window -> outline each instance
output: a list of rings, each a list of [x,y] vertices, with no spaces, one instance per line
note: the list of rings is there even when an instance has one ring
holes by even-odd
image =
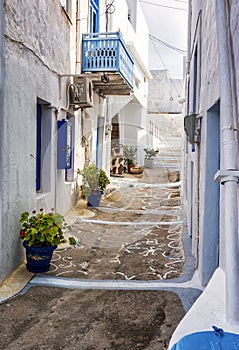
[[[41,122],[42,112],[42,108],[40,104],[37,104],[37,126],[36,131],[37,129],[36,136],[36,191],[39,191],[41,188],[41,126],[42,120]]]
[[[37,104],[36,119],[36,191],[41,192],[49,192],[51,189],[51,183],[49,180],[51,177],[52,145],[51,140],[52,129],[52,125],[51,110],[47,108],[47,103],[41,100],[39,100]]]
[[[65,170],[65,181],[73,181],[74,179],[74,136],[75,118],[69,114],[65,120],[58,121],[57,126],[58,130],[57,147],[57,168],[60,169]]]
[[[197,98],[198,78],[198,52],[197,47],[196,45],[193,59],[193,112],[195,113],[197,112],[198,104]]]
[[[72,6],[71,1],[73,0],[61,0],[62,7],[63,7],[69,19],[71,20],[71,16]]]
[[[136,29],[136,22],[137,6],[137,1],[133,1],[127,0],[128,10],[128,19],[132,26],[135,31]]]
[[[90,32],[93,33],[97,33],[99,30],[99,0],[90,0]]]
[[[66,12],[69,12],[70,8],[70,0],[61,0],[62,6],[62,8],[63,6]]]

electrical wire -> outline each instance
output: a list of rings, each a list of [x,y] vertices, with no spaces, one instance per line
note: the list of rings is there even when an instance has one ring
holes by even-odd
[[[100,12],[100,17],[104,15],[113,14],[115,11],[115,5],[113,4],[115,0],[106,0],[105,5],[105,9],[101,14]]]
[[[163,66],[167,71],[169,76],[169,78],[174,86],[176,91],[177,91],[178,95],[179,98],[181,94],[180,93],[178,90],[177,86],[176,86],[174,81],[171,76],[167,67],[160,54],[157,47],[156,47],[155,43],[151,38],[151,41],[160,59]]]
[[[181,8],[170,6],[158,4],[147,1],[142,0],[138,0],[142,3],[146,3],[145,4],[157,6],[171,9],[179,10],[183,11],[187,11],[187,9],[183,8]]]
[[[109,0],[107,4],[106,2],[106,10],[105,12],[109,14],[113,14],[115,12],[115,8],[114,4],[113,6],[114,0]]]
[[[186,55],[186,51],[178,48],[161,40],[161,39],[155,37],[150,34],[149,33],[149,38],[152,40],[154,40],[161,44],[162,45],[167,47],[181,54]]]
[[[188,4],[188,1],[180,0],[172,0],[175,1]]]

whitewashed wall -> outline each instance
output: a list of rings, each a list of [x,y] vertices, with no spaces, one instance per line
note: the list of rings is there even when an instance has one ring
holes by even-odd
[[[57,114],[58,107],[65,107],[67,103],[65,95],[67,80],[62,81],[62,98],[59,100],[59,87],[58,74],[69,73],[74,70],[75,58],[75,52],[69,55],[75,44],[74,29],[62,7],[60,1],[27,1],[23,3],[16,0],[5,0],[5,12],[1,12],[1,19],[5,20],[4,36],[5,53],[4,57],[6,77],[3,118],[4,136],[1,140],[1,149],[4,150],[1,165],[2,172],[1,181],[3,200],[2,214],[4,219],[0,228],[0,235],[2,243],[0,258],[1,271],[0,280],[4,279],[21,261],[23,257],[21,251],[18,232],[20,227],[18,221],[21,212],[43,206],[47,209],[53,207],[64,215],[71,208],[75,198],[75,183],[65,183],[62,171],[56,169],[56,120],[65,116],[63,109]],[[44,107],[47,120],[49,137],[53,140],[46,151],[47,160],[43,161],[42,193],[36,193],[36,113],[37,97],[55,107],[48,109]],[[75,11],[73,3],[73,15],[72,22],[75,23]]]

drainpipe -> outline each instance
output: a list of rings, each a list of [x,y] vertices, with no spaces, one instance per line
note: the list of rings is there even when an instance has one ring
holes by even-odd
[[[224,187],[224,200],[221,202],[223,207],[220,208],[220,212],[224,214],[224,225],[225,247],[221,247],[225,252],[226,297],[226,319],[228,323],[235,324],[239,324],[239,298],[238,294],[239,288],[239,258],[238,235],[238,200],[237,195],[239,172],[237,169],[237,148],[234,129],[234,123],[232,103],[232,91],[230,75],[230,65],[229,54],[228,35],[227,31],[228,27],[225,5],[226,1],[216,0],[216,11],[217,33],[219,70],[220,90],[220,115],[221,143],[221,164],[220,169],[215,176],[215,180],[220,182]]]

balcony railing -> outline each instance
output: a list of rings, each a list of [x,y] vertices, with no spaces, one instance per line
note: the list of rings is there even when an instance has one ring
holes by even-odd
[[[123,40],[119,32],[114,33],[97,33],[83,34],[82,41],[82,73],[89,72],[119,73],[133,90],[133,84],[134,86],[133,74],[134,62],[132,57]]]

